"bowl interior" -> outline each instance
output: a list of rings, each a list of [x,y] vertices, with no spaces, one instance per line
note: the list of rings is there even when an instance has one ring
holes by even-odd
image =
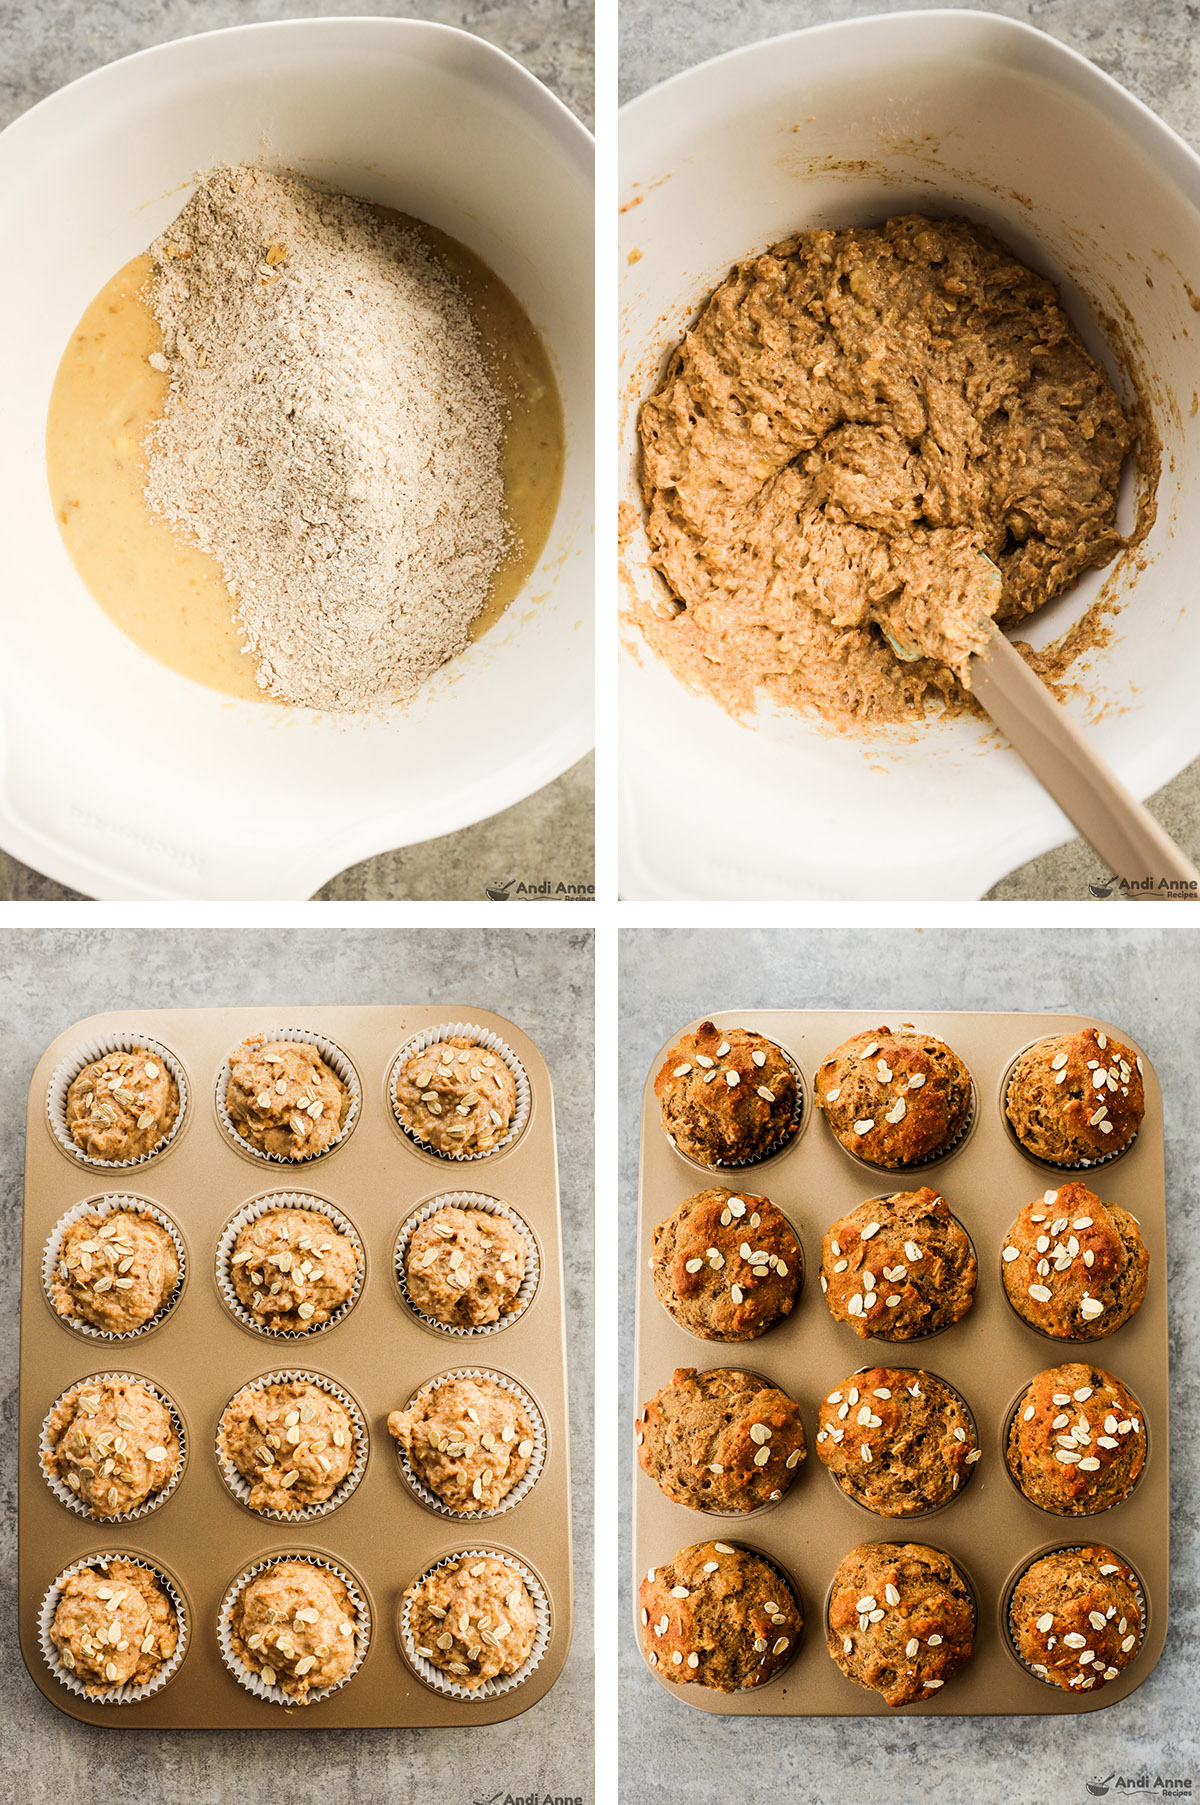
[[[581,126],[523,69],[475,37],[411,21],[352,18],[245,27],[172,43],[103,69],[53,96],[0,137],[0,227],[22,251],[21,276],[0,294],[0,332],[10,349],[5,433],[0,449],[0,598],[6,642],[0,829],[12,851],[102,895],[305,895],[340,865],[369,852],[448,831],[506,806],[562,771],[590,745],[591,640],[583,630],[591,597],[592,216],[590,140]],[[434,678],[411,707],[353,719],[234,701],[178,677],[138,650],[91,601],[61,545],[44,476],[44,428],[50,388],[70,331],[103,282],[176,216],[196,174],[218,162],[261,159],[412,213],[467,243],[512,287],[548,344],[564,404],[568,460],[558,514],[539,566],[500,623]],[[136,820],[122,786],[80,781],[80,766],[122,771],[141,744]],[[253,801],[229,778],[232,770],[254,771]]]
[[[1123,602],[1109,643],[1079,664],[1074,704],[1100,752],[1141,796],[1200,753],[1200,721],[1189,698],[1200,647],[1200,615],[1183,610],[1184,579],[1194,551],[1200,363],[1200,163],[1164,125],[1087,63],[1042,34],[996,16],[939,12],[892,16],[815,29],[735,54],[670,82],[625,109],[622,266],[622,489],[639,516],[636,408],[696,307],[734,262],[801,228],[871,223],[904,211],[963,215],[985,223],[1059,286],[1072,319],[1127,394],[1135,377],[1164,449],[1156,525],[1135,556],[1087,577],[1020,630],[1037,647],[1059,637],[1104,589]],[[860,743],[826,734],[804,720],[762,710],[751,730],[682,688],[644,647],[625,662],[625,895],[865,896],[879,892],[903,896],[976,896],[1012,865],[1068,837],[1070,826],[995,731],[971,719],[937,723],[915,737],[895,732]],[[708,747],[704,811],[729,823],[729,841],[697,855],[695,823],[681,817],[679,786],[670,786],[671,815],[636,772],[656,770],[653,747],[685,739]],[[628,581],[649,598],[656,593],[640,525],[629,548]],[[1128,472],[1121,522],[1131,524],[1136,508]],[[738,781],[748,755],[756,759],[753,789]],[[797,825],[787,837],[769,830],[782,817]]]

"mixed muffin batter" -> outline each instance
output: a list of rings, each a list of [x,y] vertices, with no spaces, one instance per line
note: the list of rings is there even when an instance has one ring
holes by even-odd
[[[1116,524],[1118,481],[1138,430],[1065,314],[1052,284],[1028,269],[986,227],[908,214],[875,227],[804,232],[733,268],[677,348],[641,413],[642,481],[652,562],[671,588],[671,604],[638,604],[643,632],[683,680],[742,712],[764,699],[817,714],[834,727],[906,722],[943,706],[963,707],[971,656],[985,646],[991,618],[1010,626],[1054,598],[1088,568],[1103,566],[1127,543]]]

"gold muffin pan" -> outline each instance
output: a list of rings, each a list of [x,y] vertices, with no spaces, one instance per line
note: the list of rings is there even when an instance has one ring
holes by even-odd
[[[640,1157],[635,1415],[679,1368],[741,1367],[757,1372],[798,1400],[809,1452],[788,1492],[768,1509],[742,1516],[701,1512],[669,1501],[634,1459],[634,1633],[641,1647],[637,1589],[648,1568],[667,1563],[683,1546],[715,1538],[758,1552],[793,1578],[806,1624],[795,1658],[764,1687],[731,1694],[645,1675],[682,1702],[717,1714],[764,1716],[1060,1715],[1097,1710],[1126,1697],[1146,1679],[1162,1650],[1167,1624],[1169,1516],[1165,1189],[1161,1090],[1143,1051],[1146,1117],[1133,1146],[1096,1169],[1071,1173],[1031,1157],[1014,1142],[1002,1113],[1001,1083],[1016,1055],[1036,1039],[1095,1025],[1141,1052],[1127,1027],[1078,1015],[859,1012],[756,1010],[712,1013],[717,1026],[754,1028],[780,1044],[810,1081],[820,1061],[847,1038],[866,1029],[910,1023],[947,1041],[972,1072],[976,1103],[973,1127],[946,1155],[907,1173],[869,1168],[842,1148],[815,1109],[784,1151],[745,1168],[705,1171],[675,1151],[663,1131],[652,1079],[684,1026],[676,1027],[651,1065],[643,1096]],[[826,1652],[825,1609],[832,1576],[843,1555],[862,1542],[910,1542],[939,1547],[954,1561],[977,1599],[974,1656],[933,1698],[892,1711],[877,1694],[848,1680]],[[936,1511],[898,1520],[878,1516],[844,1495],[819,1462],[815,1446],[819,1402],[851,1373],[870,1366],[927,1369],[957,1389],[974,1417],[982,1456],[957,1496]],[[829,1314],[820,1287],[822,1235],[830,1223],[870,1198],[925,1186],[940,1190],[972,1239],[979,1267],[974,1305],[955,1326],[908,1343],[861,1336]],[[713,1186],[769,1197],[789,1218],[804,1250],[805,1282],[791,1315],[751,1342],[702,1341],[679,1326],[657,1300],[649,1265],[654,1228],[688,1195]],[[1151,1259],[1142,1308],[1114,1334],[1096,1341],[1057,1341],[1032,1330],[1011,1309],[1000,1277],[1002,1238],[1022,1206],[1073,1178],[1136,1216]],[[1123,1381],[1145,1407],[1149,1446],[1142,1478],[1125,1502],[1092,1516],[1054,1516],[1029,1503],[1011,1482],[1004,1460],[1005,1431],[1013,1398],[1040,1370],[1077,1361],[1097,1365]],[[1109,1545],[1134,1568],[1143,1584],[1148,1613],[1142,1647],[1130,1665],[1098,1691],[1066,1693],[1041,1681],[1021,1664],[1008,1639],[1005,1614],[1011,1586],[1030,1561],[1052,1549],[1092,1543]]]
[[[535,1046],[513,1023],[470,1007],[291,1008],[118,1012],[78,1022],[47,1047],[31,1079],[27,1125],[22,1278],[18,1528],[20,1641],[29,1674],[51,1703],[82,1721],[121,1728],[320,1728],[482,1725],[518,1716],[547,1693],[560,1674],[571,1641],[572,1587],[564,1309],[553,1098],[549,1073]],[[442,1696],[419,1679],[404,1656],[397,1628],[404,1589],[435,1563],[478,1544],[486,1524],[435,1513],[406,1484],[385,1426],[387,1414],[439,1374],[467,1364],[511,1374],[534,1398],[546,1427],[546,1454],[537,1482],[503,1517],[503,1545],[539,1578],[549,1604],[549,1638],[541,1659],[519,1686],[483,1699]],[[225,1486],[214,1449],[218,1421],[232,1394],[262,1373],[282,1367],[317,1372],[358,1401],[370,1432],[366,1469],[346,1501],[322,1516],[294,1524],[249,1512]],[[287,1707],[253,1696],[223,1663],[217,1633],[221,1599],[239,1572],[292,1551],[347,1568],[362,1586],[372,1625],[366,1659],[350,1681],[317,1703]],[[86,1557],[116,1547],[161,1566],[178,1581],[191,1632],[179,1671],[151,1697],[120,1707],[80,1697],[60,1683],[42,1655],[37,1628],[42,1601],[58,1574]],[[169,1499],[142,1518],[108,1524],[71,1512],[56,1498],[39,1466],[39,1436],[47,1410],[70,1385],[100,1369],[137,1373],[170,1394],[187,1430],[187,1468]],[[320,1334],[283,1339],[245,1327],[225,1305],[217,1281],[217,1250],[224,1224],[266,1190],[310,1193],[350,1218],[365,1245],[365,1276],[354,1307]],[[473,1189],[510,1205],[530,1229],[540,1255],[538,1288],[511,1325],[467,1338],[436,1335],[405,1305],[392,1275],[394,1249],[404,1221],[436,1197],[463,1189],[466,1169]],[[189,1278],[176,1304],[152,1330],[132,1337],[85,1337],[54,1314],[42,1289],[43,1250],[59,1218],[83,1201],[110,1193],[132,1193],[167,1212],[184,1238]],[[248,1036],[282,1024],[326,1037],[344,1049],[363,1085],[359,1119],[331,1152],[295,1165],[254,1166],[234,1147],[217,1114],[215,1084],[230,1049]],[[395,1056],[412,1035],[455,1018],[472,1021],[512,1046],[529,1079],[529,1120],[513,1144],[468,1164],[423,1151],[395,1129],[386,1090]],[[130,1029],[170,1047],[187,1077],[188,1108],[169,1146],[137,1166],[100,1171],[70,1158],[55,1139],[47,1112],[47,1088],[60,1062],[78,1046],[117,1037]]]

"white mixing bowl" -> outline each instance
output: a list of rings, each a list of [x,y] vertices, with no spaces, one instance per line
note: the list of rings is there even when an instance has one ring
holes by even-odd
[[[505,54],[469,34],[419,21],[355,18],[259,24],[169,43],[101,69],[51,96],[0,134],[0,232],[10,272],[0,291],[5,406],[0,462],[0,845],[57,879],[104,898],[303,898],[352,860],[461,828],[512,804],[560,774],[590,747],[592,690],[593,209],[591,136],[544,87]],[[48,492],[43,449],[48,402],[58,362],[76,322],[102,284],[176,216],[196,175],[215,163],[265,159],[414,214],[458,238],[485,259],[522,301],[552,353],[566,414],[567,460],[562,497],[543,559],[500,623],[435,677],[412,706],[370,719],[233,701],[173,673],[137,649],[89,597],[60,542]]]
[[[1189,608],[1200,551],[1200,160],[1165,124],[1088,62],[1043,34],[1000,16],[959,11],[924,11],[825,26],[750,47],[687,72],[636,100],[622,111],[622,493],[642,519],[637,482],[637,407],[701,300],[736,261],[801,228],[869,223],[911,209],[980,219],[1059,285],[1077,326],[1117,375],[1097,321],[1114,318],[1134,355],[1164,451],[1157,524],[1137,555],[1106,574],[1094,572],[1022,630],[1036,646],[1057,638],[1109,582],[1124,599],[1111,643],[1088,660],[1085,692],[1073,704],[1098,750],[1141,798],[1200,755],[1200,609]],[[1071,826],[995,732],[971,719],[938,723],[916,738],[836,739],[775,710],[744,726],[681,686],[628,626],[622,670],[622,895],[633,899],[977,898],[1007,870],[1069,837]],[[627,551],[628,579],[648,598],[656,587],[640,525]]]

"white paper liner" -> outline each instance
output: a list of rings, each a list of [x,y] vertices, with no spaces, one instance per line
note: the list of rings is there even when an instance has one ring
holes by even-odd
[[[86,1520],[107,1525],[123,1524],[135,1521],[150,1514],[164,1504],[176,1489],[186,1468],[188,1452],[185,1428],[174,1401],[164,1390],[141,1375],[107,1371],[86,1376],[66,1387],[48,1411],[41,1428],[39,1446],[39,1466],[47,1483],[59,1502]],[[106,1381],[123,1381],[140,1386],[165,1406],[179,1442],[180,1453],[174,1473],[166,1485],[153,1493],[139,1507],[116,1514],[101,1514],[94,1511],[56,1474],[47,1469],[44,1458],[54,1451],[47,1432],[50,1418],[65,1397],[87,1385]]]
[[[504,1696],[527,1681],[540,1665],[548,1647],[552,1626],[549,1598],[540,1580],[527,1566],[511,1554],[492,1549],[474,1548],[444,1557],[423,1570],[413,1585],[420,1586],[434,1574],[448,1566],[483,1558],[497,1559],[522,1578],[535,1609],[536,1625],[534,1641],[528,1658],[514,1673],[490,1679],[473,1688],[466,1688],[418,1653],[410,1622],[412,1601],[406,1596],[401,1603],[399,1625],[402,1650],[414,1672],[432,1691],[461,1702],[490,1701]]]
[[[240,1135],[228,1114],[225,1096],[231,1073],[228,1060],[223,1064],[216,1080],[215,1101],[218,1117],[226,1133],[239,1151],[266,1164],[284,1168],[303,1166],[325,1158],[343,1144],[356,1125],[361,1109],[361,1086],[356,1069],[342,1048],[324,1036],[309,1031],[294,1029],[270,1029],[246,1038],[266,1044],[276,1042],[307,1044],[315,1047],[322,1059],[346,1085],[349,1097],[346,1118],[338,1134],[330,1144],[318,1152],[292,1157],[267,1152],[254,1146]]]
[[[148,1333],[162,1322],[178,1302],[187,1274],[187,1254],[180,1231],[172,1219],[156,1205],[142,1197],[129,1194],[110,1193],[88,1199],[75,1206],[60,1218],[46,1244],[42,1262],[43,1291],[50,1309],[57,1321],[84,1336],[106,1343],[125,1343]],[[135,1328],[123,1331],[102,1330],[81,1317],[60,1314],[55,1306],[53,1288],[63,1240],[69,1228],[91,1213],[106,1217],[119,1211],[148,1215],[169,1234],[175,1247],[178,1263],[178,1278],[173,1291],[151,1318]]]
[[[474,1024],[438,1024],[413,1036],[402,1047],[394,1059],[388,1081],[389,1104],[395,1124],[416,1147],[438,1158],[457,1163],[466,1163],[495,1156],[515,1142],[526,1125],[530,1104],[530,1089],[528,1077],[518,1056],[498,1034]],[[454,1153],[435,1148],[405,1124],[398,1113],[396,1089],[401,1068],[413,1055],[433,1045],[453,1038],[467,1039],[482,1050],[498,1054],[512,1073],[516,1089],[514,1114],[505,1135],[494,1147],[482,1151]]]
[[[247,1567],[226,1590],[218,1610],[217,1635],[223,1661],[237,1682],[246,1690],[263,1701],[289,1708],[302,1708],[320,1702],[349,1684],[360,1669],[370,1644],[372,1627],[370,1611],[363,1593],[354,1577],[336,1561],[302,1552],[276,1553]],[[347,1674],[332,1685],[312,1689],[302,1698],[291,1694],[279,1686],[268,1686],[245,1666],[233,1648],[229,1617],[240,1592],[261,1572],[285,1562],[307,1565],[329,1571],[341,1580],[349,1593],[355,1614],[355,1660]]]
[[[456,1369],[438,1374],[412,1394],[403,1407],[406,1411],[451,1381],[466,1379],[488,1379],[515,1397],[525,1410],[532,1426],[534,1446],[528,1467],[520,1479],[495,1508],[466,1511],[454,1510],[423,1480],[401,1443],[394,1443],[401,1470],[411,1490],[424,1505],[450,1521],[465,1523],[487,1520],[500,1516],[517,1505],[532,1489],[544,1468],[547,1452],[547,1430],[542,1412],[530,1393],[516,1381],[493,1369]]]
[[[738,1161],[717,1159],[710,1162],[702,1161],[678,1148],[673,1136],[667,1133],[666,1138],[672,1147],[700,1171],[741,1171],[758,1166],[792,1145],[797,1138],[809,1107],[804,1078],[799,1066],[787,1050],[763,1034],[760,1039],[767,1040],[784,1059],[795,1081],[795,1102],[790,1123],[762,1152]]]
[[[1027,1157],[1050,1170],[1070,1172],[1087,1172],[1106,1165],[1128,1152],[1136,1142],[1140,1129],[1136,1130],[1127,1142],[1109,1152],[1088,1159],[1073,1162],[1055,1161],[1029,1148],[1020,1138],[1008,1113],[1009,1097],[1017,1063],[1022,1057],[1041,1042],[1035,1040],[1015,1054],[1004,1075],[1001,1088],[1003,1124],[1011,1141]]]
[[[40,1608],[38,1630],[40,1648],[47,1665],[58,1681],[74,1694],[88,1703],[105,1706],[135,1704],[156,1694],[174,1677],[187,1651],[190,1629],[186,1607],[172,1579],[155,1560],[128,1552],[108,1550],[82,1559],[62,1570],[45,1595]],[[84,1681],[63,1664],[50,1634],[62,1587],[72,1575],[87,1570],[99,1570],[118,1560],[140,1566],[152,1574],[162,1587],[176,1615],[178,1638],[174,1653],[149,1680],[140,1685],[128,1683],[97,1693],[88,1693]]]
[[[257,1517],[285,1524],[308,1522],[329,1514],[346,1502],[358,1485],[365,1471],[369,1450],[369,1438],[366,1420],[359,1406],[349,1393],[322,1374],[307,1370],[287,1369],[267,1373],[240,1386],[227,1403],[218,1422],[215,1449],[218,1468],[227,1487],[243,1506]],[[354,1437],[355,1459],[345,1477],[328,1499],[291,1512],[256,1508],[250,1504],[251,1485],[221,1448],[221,1436],[226,1414],[245,1392],[294,1381],[307,1382],[336,1400],[347,1413]]]
[[[1046,1675],[1038,1673],[1019,1650],[1011,1613],[1016,1590],[1027,1573],[1037,1562],[1051,1554],[1081,1552],[1084,1547],[1101,1545],[1097,1543],[1063,1545],[1034,1556],[1024,1564],[1009,1587],[1004,1610],[1006,1637],[1010,1651],[1022,1669],[1039,1682],[1066,1696],[1090,1696],[1103,1691],[1105,1686],[1116,1682],[1106,1680],[1101,1686],[1083,1687],[1062,1687]],[[1121,1565],[1132,1573],[1135,1583],[1135,1595],[1140,1617],[1138,1644],[1118,1670],[1118,1678],[1137,1661],[1143,1649],[1148,1623],[1148,1614],[1143,1583],[1133,1563],[1112,1551]]]
[[[502,1330],[518,1320],[531,1302],[540,1280],[540,1254],[532,1230],[519,1214],[509,1206],[484,1193],[442,1193],[410,1215],[402,1225],[393,1256],[394,1272],[403,1300],[419,1321],[440,1333],[461,1338],[484,1336]],[[505,1218],[522,1234],[527,1249],[524,1275],[511,1311],[491,1323],[470,1325],[448,1324],[421,1311],[410,1295],[406,1281],[407,1249],[412,1236],[419,1226],[443,1208],[478,1210]]]
[[[965,1466],[965,1474],[958,1487],[943,1502],[894,1516],[888,1516],[874,1509],[852,1493],[844,1489],[831,1469],[820,1463],[839,1495],[872,1518],[877,1526],[892,1525],[901,1526],[934,1516],[954,1505],[965,1493],[980,1462],[976,1460]],[[977,1420],[969,1404],[957,1387],[940,1375],[921,1369],[902,1369],[912,1371],[914,1377],[934,1378],[952,1394],[962,1409],[970,1425],[971,1439],[967,1445],[967,1452],[982,1450]],[[845,1386],[876,1368],[864,1366],[837,1385]],[[820,1462],[820,1456],[816,1452],[816,1432],[814,1432],[813,1453]],[[822,1393],[822,1404],[829,1393]],[[818,1404],[818,1431],[820,1423]]]
[[[154,1037],[130,1030],[116,1031],[75,1048],[56,1067],[49,1084],[46,1102],[48,1122],[57,1143],[63,1152],[78,1164],[100,1172],[128,1171],[160,1157],[173,1143],[184,1123],[189,1105],[187,1081],[177,1056]],[[67,1093],[72,1082],[87,1065],[113,1051],[131,1052],[142,1049],[166,1066],[177,1087],[179,1105],[174,1124],[158,1145],[145,1154],[124,1161],[104,1161],[86,1154],[74,1142],[66,1126]]]
[[[309,1193],[275,1192],[262,1195],[246,1205],[227,1223],[219,1241],[216,1256],[216,1278],[223,1300],[236,1319],[255,1333],[280,1342],[304,1342],[331,1328],[344,1319],[360,1297],[365,1280],[365,1247],[357,1229],[341,1211],[321,1198]],[[358,1266],[353,1288],[347,1300],[335,1310],[326,1322],[304,1329],[275,1329],[260,1323],[242,1304],[233,1285],[230,1264],[235,1242],[242,1228],[268,1214],[283,1209],[310,1211],[321,1214],[344,1236],[353,1243],[358,1254]]]

